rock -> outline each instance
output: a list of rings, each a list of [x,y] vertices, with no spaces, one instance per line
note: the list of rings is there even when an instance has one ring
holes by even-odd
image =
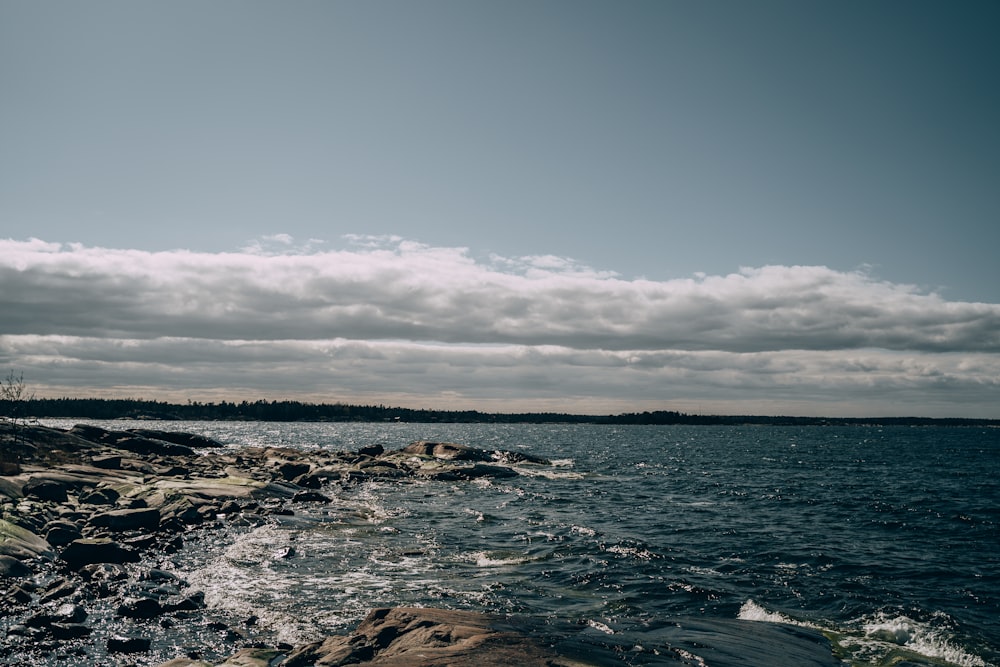
[[[46,588],[39,601],[43,604],[72,595],[77,589],[76,585],[68,581],[60,579],[55,581]]]
[[[67,603],[62,605],[52,614],[53,622],[72,624],[82,623],[87,617],[87,612],[80,604]]]
[[[174,456],[193,456],[197,453],[191,448],[186,446],[165,441],[139,437],[126,437],[115,441],[113,447],[141,455],[147,455],[160,454]]]
[[[292,500],[296,502],[317,502],[328,503],[332,500],[327,496],[318,492],[310,490],[303,490],[294,494]]]
[[[22,492],[25,497],[34,498],[41,500],[62,503],[67,502],[68,498],[66,485],[56,481],[48,479],[38,479],[32,478],[26,482],[22,488]]]
[[[305,463],[288,461],[279,466],[277,470],[278,474],[286,481],[291,481],[300,476],[309,473],[312,467],[309,463]]]
[[[142,437],[171,443],[185,446],[189,448],[198,448],[205,449],[224,448],[223,444],[211,438],[201,435],[184,432],[165,431],[150,429],[131,429],[129,432]]]
[[[289,667],[340,665],[357,663],[363,665],[406,665],[410,667],[428,667],[440,665],[475,667],[496,667],[512,665],[535,667],[558,665],[558,656],[525,636],[504,628],[502,619],[474,612],[424,608],[374,609],[352,635],[331,637],[299,648],[290,653],[283,665]]]
[[[48,557],[52,555],[51,546],[43,539],[28,529],[18,526],[0,518],[0,555],[7,555],[23,560],[41,556]]]
[[[224,662],[215,667],[268,667],[273,659],[281,653],[277,649],[258,648],[245,648],[232,655]]]
[[[0,477],[0,499],[7,498],[15,500],[23,497],[22,488],[24,483],[15,479],[13,480]]]
[[[448,460],[467,461],[488,461],[493,459],[491,453],[464,445],[454,443],[442,442],[418,441],[409,445],[402,450],[402,453]]]
[[[98,563],[127,563],[140,561],[138,552],[125,549],[119,544],[107,538],[97,538],[95,539],[81,539],[75,540],[65,547],[59,556],[71,570],[79,570],[86,565]]]
[[[128,618],[137,619],[147,619],[154,618],[162,614],[166,611],[158,600],[150,598],[133,598],[126,601],[116,609],[116,615]]]
[[[104,456],[96,456],[91,458],[91,465],[100,469],[117,470],[121,468],[122,457],[119,455],[106,455]]]
[[[66,545],[76,539],[82,538],[82,534],[79,528],[71,522],[59,520],[46,524],[47,531],[45,536],[45,540],[54,547],[61,547]]]
[[[420,474],[430,479],[441,481],[451,481],[470,480],[480,478],[494,478],[501,479],[519,476],[517,472],[507,467],[477,463],[471,466],[448,468],[437,468],[429,470],[421,470]]]
[[[74,435],[93,443],[103,443],[112,440],[113,433],[102,428],[85,424],[77,424],[68,431],[69,435]]]
[[[369,456],[373,457],[382,455],[385,451],[382,445],[375,444],[373,445],[362,447],[358,449],[358,454]]]
[[[154,530],[159,527],[161,516],[159,510],[154,508],[140,508],[138,509],[128,509],[114,510],[93,515],[88,523],[93,526],[106,528],[114,532],[119,532],[133,530]]]
[[[85,504],[100,505],[113,505],[119,500],[120,496],[119,492],[112,488],[99,488],[92,491],[81,494],[80,498],[80,502]]]
[[[149,639],[140,637],[129,637],[115,636],[108,639],[107,644],[107,651],[110,653],[133,653],[148,652],[150,648],[151,643]]]
[[[18,559],[8,555],[0,555],[0,578],[25,578],[33,575],[33,570]]]
[[[119,581],[125,579],[128,575],[126,570],[121,564],[100,562],[86,565],[79,569],[79,574],[89,581],[96,582],[100,582]]]

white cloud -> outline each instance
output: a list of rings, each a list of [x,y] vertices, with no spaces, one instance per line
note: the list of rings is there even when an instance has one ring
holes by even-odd
[[[352,237],[349,250],[305,249],[283,234],[266,240],[287,249],[277,254],[251,248],[238,253],[150,252],[0,240],[0,312],[6,313],[0,334],[0,365],[22,368],[50,388],[159,387],[159,391],[208,391],[348,400],[353,396],[390,397],[432,407],[436,399],[515,409],[591,409],[596,405],[661,405],[666,401],[696,401],[699,406],[770,401],[828,414],[903,401],[892,413],[921,413],[915,401],[937,411],[989,414],[1000,397],[1000,305],[951,302],[909,286],[879,281],[866,272],[803,266],[745,268],[734,274],[668,281],[628,280],[556,257],[474,259],[467,249],[433,247],[393,237]]]

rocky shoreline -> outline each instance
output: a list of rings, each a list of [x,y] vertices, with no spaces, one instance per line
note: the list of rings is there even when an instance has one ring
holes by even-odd
[[[546,460],[516,452],[490,452],[452,443],[416,442],[396,452],[368,446],[356,452],[303,451],[279,447],[233,449],[198,435],[142,429],[115,431],[82,424],[68,430],[4,425],[0,430],[0,605],[0,664],[136,664],[178,667],[293,667],[309,665],[537,665],[562,666],[628,664],[621,658],[634,647],[587,640],[585,629],[571,629],[543,640],[511,620],[469,611],[401,607],[373,610],[352,632],[297,646],[278,644],[249,617],[238,624],[222,623],[207,607],[204,595],[170,570],[169,559],[192,537],[234,520],[254,526],[294,514],[308,505],[327,503],[339,487],[370,480],[430,479],[450,482],[518,476],[517,465],[549,465]],[[749,629],[740,621],[669,623],[654,640],[663,650],[633,664],[836,665],[828,643],[819,633],[763,623]],[[172,656],[154,657],[153,637],[177,634],[187,626],[212,639],[204,646],[177,645]],[[705,646],[707,640],[715,642],[715,662],[700,662],[684,646]],[[740,655],[727,655],[725,646],[736,646]],[[758,662],[747,660],[755,652],[765,651]]]

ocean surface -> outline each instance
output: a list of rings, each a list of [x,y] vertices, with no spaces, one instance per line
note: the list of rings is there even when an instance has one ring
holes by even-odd
[[[518,450],[552,459],[552,467],[524,466],[524,476],[505,480],[464,482],[380,482],[328,489],[335,502],[264,526],[234,524],[198,534],[167,564],[205,594],[214,614],[232,621],[257,617],[256,631],[292,644],[351,629],[373,607],[400,605],[437,606],[525,616],[540,625],[581,624],[620,639],[681,615],[792,623],[820,629],[833,639],[847,664],[887,666],[908,658],[964,666],[1000,666],[1000,429],[924,427],[653,426],[154,422],[90,422],[109,428],[145,427],[198,432],[228,444],[352,450],[375,443],[396,450],[415,440],[450,441],[487,449]],[[47,425],[69,427],[75,422],[44,420]],[[634,664],[656,664],[648,655]]]

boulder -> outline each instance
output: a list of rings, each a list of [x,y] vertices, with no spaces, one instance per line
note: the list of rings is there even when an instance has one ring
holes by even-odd
[[[23,560],[41,556],[52,556],[51,545],[33,532],[0,518],[0,555],[7,555]]]
[[[18,559],[8,555],[0,555],[0,578],[25,578],[33,575],[33,570]]]
[[[57,481],[49,479],[43,479],[33,478],[26,481],[21,490],[24,496],[29,498],[60,503],[67,502],[68,498],[67,493],[67,485]]]
[[[80,570],[83,566],[98,563],[106,563],[119,564],[140,561],[138,552],[126,549],[119,544],[107,538],[99,538],[95,539],[81,539],[75,540],[65,547],[59,556],[71,570]]]
[[[46,525],[45,540],[54,547],[61,547],[68,544],[74,540],[82,538],[83,536],[79,528],[73,523],[68,521],[59,520],[50,522]]]
[[[120,493],[111,487],[95,489],[80,496],[80,502],[85,504],[100,505],[114,505],[120,497]],[[120,457],[118,457],[119,461],[120,464]]]
[[[150,598],[136,598],[127,600],[117,608],[116,615],[127,618],[138,619],[147,619],[154,618],[162,614],[166,611],[158,600]]]
[[[446,442],[416,441],[404,448],[402,453],[448,460],[467,461],[489,461],[493,458],[491,453],[464,445]]]
[[[279,466],[277,472],[286,481],[291,481],[300,476],[309,473],[312,467],[309,463],[287,461]]]
[[[134,530],[156,530],[159,526],[161,517],[159,509],[153,508],[139,508],[137,509],[127,509],[113,510],[93,515],[88,523],[93,526],[104,528],[114,532],[118,532]]]

